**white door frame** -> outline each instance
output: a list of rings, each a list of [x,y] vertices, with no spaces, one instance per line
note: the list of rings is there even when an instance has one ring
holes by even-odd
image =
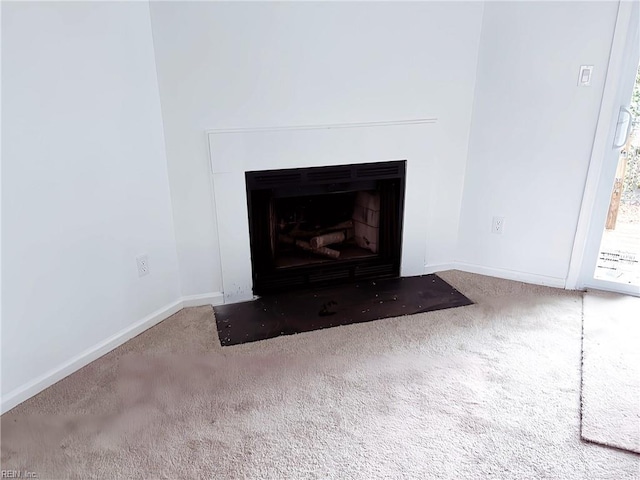
[[[621,100],[621,90],[628,81],[630,63],[635,62],[635,69],[638,65],[637,48],[630,48],[630,42],[639,40],[638,3],[620,1],[601,105],[591,156],[566,284],[566,289],[583,289],[588,287],[625,293],[640,294],[639,287],[594,279],[595,262],[606,218],[607,210],[602,208],[603,201],[608,202],[613,185],[619,152],[612,147]]]

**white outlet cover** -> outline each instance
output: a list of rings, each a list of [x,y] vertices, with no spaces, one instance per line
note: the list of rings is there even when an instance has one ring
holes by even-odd
[[[504,224],[505,220],[504,217],[500,216],[494,216],[492,220],[492,233],[497,234],[502,234],[504,229]]]
[[[138,273],[138,276],[141,277],[149,274],[149,264],[148,255],[144,254],[137,257],[136,256],[136,261]]]

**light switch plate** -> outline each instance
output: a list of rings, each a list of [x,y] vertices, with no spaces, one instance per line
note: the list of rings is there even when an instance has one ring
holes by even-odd
[[[593,65],[581,65],[580,69],[578,81],[578,86],[590,86],[591,84],[592,73],[593,69]]]

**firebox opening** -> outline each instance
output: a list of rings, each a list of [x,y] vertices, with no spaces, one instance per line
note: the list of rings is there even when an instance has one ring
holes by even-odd
[[[400,268],[405,166],[404,161],[252,172],[246,173],[252,270],[254,293],[259,294],[281,291],[292,288],[364,279],[398,277]]]
[[[273,224],[274,264],[275,268],[282,268],[347,260],[376,256],[378,251],[380,200],[378,192],[374,190],[273,199]]]

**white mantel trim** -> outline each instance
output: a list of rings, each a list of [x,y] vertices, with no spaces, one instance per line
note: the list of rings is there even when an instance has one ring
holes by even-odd
[[[333,124],[300,125],[296,126],[276,126],[256,127],[217,129],[210,129],[205,132],[207,136],[219,134],[238,133],[265,132],[270,132],[296,130],[331,129],[346,128],[353,128],[366,127],[407,125],[424,124],[435,124],[439,120],[435,117],[432,118],[410,119],[391,121],[368,122]]]

